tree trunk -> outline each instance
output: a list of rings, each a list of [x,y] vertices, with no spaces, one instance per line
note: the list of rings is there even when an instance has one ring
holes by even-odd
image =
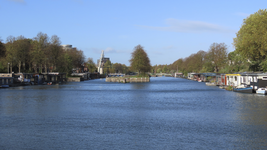
[[[41,74],[42,72],[42,63],[39,68],[40,68],[39,71]]]
[[[45,65],[45,73],[47,73],[47,65]]]
[[[21,62],[20,60],[18,66],[19,70],[19,74],[21,71]]]
[[[37,66],[35,62],[34,67],[35,73],[37,73]]]
[[[23,66],[24,72],[26,70],[25,66],[25,62],[23,62]]]
[[[29,63],[29,72],[31,72],[31,63]]]

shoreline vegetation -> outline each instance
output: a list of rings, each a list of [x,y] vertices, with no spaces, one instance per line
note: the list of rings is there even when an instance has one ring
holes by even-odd
[[[233,40],[234,51],[228,53],[227,48],[229,46],[223,43],[212,43],[208,51],[200,50],[196,53],[194,53],[189,56],[185,58],[181,58],[177,60],[171,64],[167,65],[154,65],[150,72],[157,73],[163,72],[166,73],[182,72],[186,77],[189,72],[202,73],[208,72],[221,73],[250,72],[255,72],[260,71],[267,72],[267,44],[266,40],[267,28],[267,10],[265,9],[263,10],[261,9],[244,19],[240,29],[236,34],[236,36]]]
[[[202,73],[208,72],[219,73],[252,72],[262,71],[267,72],[267,44],[265,36],[267,33],[267,9],[261,9],[244,19],[240,29],[233,40],[234,51],[229,53],[227,49],[229,46],[224,43],[212,43],[207,51],[201,50],[185,58],[181,58],[168,65],[157,65],[151,66],[149,57],[141,45],[137,45],[131,54],[130,66],[118,63],[113,64],[108,60],[104,65],[104,73],[110,73],[120,72],[126,74],[130,72],[138,72],[138,78],[143,77],[143,73],[149,72],[153,74],[162,72],[172,74],[176,72],[182,72],[186,77],[189,72]],[[31,39],[20,36],[17,37],[9,36],[4,44],[0,38],[0,72],[11,72],[40,73],[49,71],[50,72],[65,72],[68,77],[69,77],[75,67],[77,72],[83,72],[83,68],[87,67],[88,71],[95,72],[96,66],[91,58],[88,58],[87,62],[85,61],[85,57],[82,50],[78,50],[77,48],[65,49],[61,46],[60,38],[56,35],[54,35],[50,38],[46,33],[39,32],[36,37]]]
[[[73,68],[77,68],[82,69],[80,68],[86,67],[92,69],[89,71],[95,70],[95,68],[85,61],[85,57],[83,51],[76,48],[77,47],[71,48],[67,48],[62,45],[60,39],[57,35],[52,35],[50,38],[46,33],[39,32],[36,37],[32,38],[32,39],[21,36],[16,37],[10,36],[6,38],[6,43],[3,43],[0,38],[0,72],[30,73],[59,72],[63,72],[67,74],[67,76],[71,76]]]

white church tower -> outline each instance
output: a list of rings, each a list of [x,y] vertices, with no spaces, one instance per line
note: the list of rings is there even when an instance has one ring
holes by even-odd
[[[101,56],[98,63],[98,72],[101,74],[103,74],[103,65],[104,55],[104,51],[102,50]]]

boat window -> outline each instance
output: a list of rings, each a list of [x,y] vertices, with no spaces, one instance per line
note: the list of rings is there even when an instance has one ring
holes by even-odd
[[[6,84],[8,84],[8,79],[6,79]]]
[[[237,81],[237,77],[235,75],[235,81]]]
[[[2,84],[4,84],[4,80],[6,79],[2,79]]]
[[[262,80],[267,80],[267,77],[263,77]]]

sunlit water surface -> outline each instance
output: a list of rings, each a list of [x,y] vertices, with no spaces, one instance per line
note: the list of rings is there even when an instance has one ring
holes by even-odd
[[[205,84],[183,79],[167,77],[161,77],[157,78],[151,78],[151,83],[106,83],[104,79],[91,80],[78,83],[69,83],[61,85],[49,85],[14,87],[7,89],[0,89],[0,149],[116,149],[211,149],[265,149],[267,145],[267,96],[262,96],[255,94],[244,94],[231,92],[214,87],[205,86]]]

